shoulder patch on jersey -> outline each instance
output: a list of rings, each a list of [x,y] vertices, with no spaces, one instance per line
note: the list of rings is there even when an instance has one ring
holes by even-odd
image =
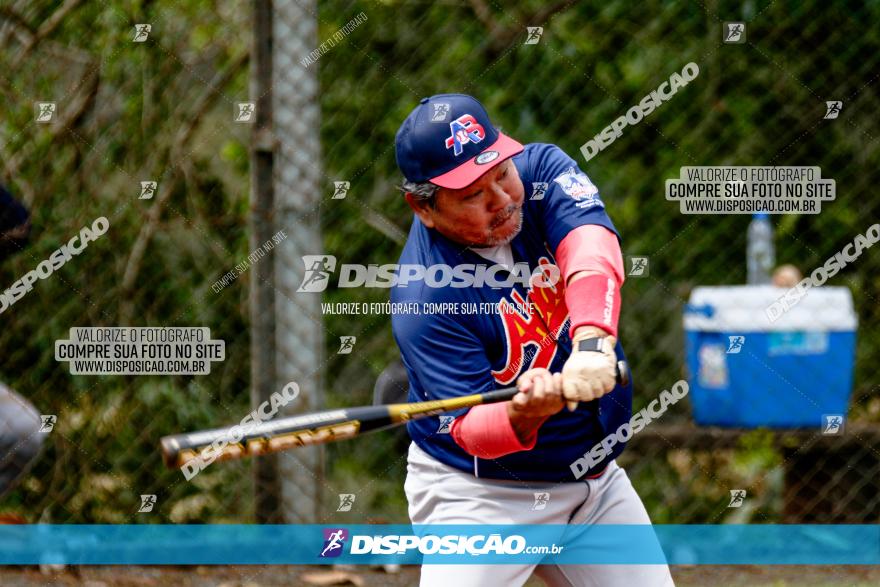
[[[570,167],[552,181],[559,184],[564,192],[578,202],[577,207],[582,208],[587,208],[595,206],[605,206],[597,196],[598,192],[598,188],[592,183],[585,173],[578,170],[574,167]]]

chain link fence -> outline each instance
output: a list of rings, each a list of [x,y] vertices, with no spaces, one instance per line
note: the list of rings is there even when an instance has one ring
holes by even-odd
[[[321,161],[314,206],[292,212],[287,232],[293,238],[321,224],[324,253],[352,263],[396,263],[412,214],[399,194],[393,143],[396,128],[421,97],[444,92],[468,92],[483,101],[495,123],[520,142],[554,142],[578,161],[597,186],[623,239],[624,255],[648,257],[651,272],[624,285],[621,337],[634,373],[637,410],[685,375],[682,309],[695,285],[744,284],[747,215],[684,215],[664,197],[665,180],[678,177],[682,165],[811,165],[836,182],[837,198],[816,215],[773,215],[778,263],[792,263],[808,274],[879,219],[878,118],[878,3],[704,2],[504,3],[470,2],[323,2],[295,5],[318,22],[314,60],[284,63],[292,77],[317,69],[321,116],[306,129],[321,138]],[[59,421],[33,471],[0,505],[36,520],[59,522],[220,522],[250,520],[256,515],[251,461],[214,464],[190,482],[162,467],[156,444],[161,435],[237,422],[250,411],[250,276],[242,275],[221,287],[216,283],[252,253],[248,232],[251,125],[234,122],[238,103],[257,101],[247,84],[253,21],[250,8],[237,2],[63,3],[11,1],[0,6],[0,179],[32,210],[32,244],[0,267],[5,289],[97,217],[106,216],[110,232],[0,315],[1,379]],[[880,386],[876,368],[880,257],[871,249],[829,282],[851,288],[859,322],[854,388],[844,436],[834,439],[809,431],[726,431],[696,427],[685,400],[635,438],[621,459],[655,522],[878,521]],[[212,338],[226,341],[226,359],[206,377],[73,377],[54,357],[54,345],[73,326],[210,326]],[[321,520],[405,522],[405,435],[398,431],[326,446]],[[387,316],[326,314],[324,321],[326,408],[369,404],[375,377],[398,356]],[[699,76],[587,162],[579,148],[689,62],[699,64]],[[329,288],[324,302],[385,302],[387,290]],[[301,125],[291,79],[281,79],[274,88],[276,105],[288,100],[295,107],[284,125]],[[282,135],[284,156],[276,163],[283,178],[302,153]],[[36,102],[56,102],[55,120],[47,125],[35,122]],[[745,23],[743,42],[723,43],[725,21]],[[294,297],[278,301],[293,324],[306,318]],[[144,493],[158,496],[153,513],[137,513]],[[727,508],[733,488],[748,491],[743,507]],[[337,512],[340,493],[357,495],[351,510]],[[340,336],[356,336],[353,352],[339,355]],[[826,101],[842,101],[839,117],[826,120]],[[141,181],[157,181],[156,194],[141,200]],[[150,23],[148,39],[135,43],[136,24]],[[276,34],[297,35],[289,21]],[[362,13],[359,24],[339,32]]]

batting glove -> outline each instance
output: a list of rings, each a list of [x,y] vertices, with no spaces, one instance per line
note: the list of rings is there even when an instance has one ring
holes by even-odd
[[[599,398],[613,390],[616,384],[616,356],[614,350],[616,340],[613,336],[596,337],[591,334],[585,334],[574,337],[572,353],[562,369],[563,381],[563,394],[568,403],[569,411],[574,410],[577,406],[577,402],[588,401]]]

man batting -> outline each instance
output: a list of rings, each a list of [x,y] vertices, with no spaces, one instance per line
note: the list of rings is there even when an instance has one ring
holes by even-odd
[[[490,308],[494,311],[394,314],[391,324],[410,382],[409,401],[423,401],[484,392],[514,384],[520,389],[512,401],[452,412],[453,424],[436,416],[408,423],[411,442],[405,490],[413,524],[651,524],[645,509],[623,469],[614,462],[625,443],[617,443],[603,460],[587,471],[572,464],[631,417],[632,387],[616,383],[616,362],[625,358],[616,335],[624,270],[617,232],[593,183],[563,151],[552,144],[521,144],[496,130],[479,101],[461,94],[445,94],[423,99],[404,121],[396,136],[396,158],[405,179],[402,188],[415,216],[400,261],[401,265],[483,268],[466,281],[425,280],[392,289],[392,302],[426,304],[431,307]],[[423,565],[421,586],[522,585],[533,572],[552,586],[665,586],[673,584],[667,565]]]

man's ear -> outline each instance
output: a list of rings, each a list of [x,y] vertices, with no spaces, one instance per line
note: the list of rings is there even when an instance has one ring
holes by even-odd
[[[410,192],[405,192],[405,198],[408,204],[424,225],[429,228],[434,228],[433,213],[434,211],[426,201],[417,198]]]

